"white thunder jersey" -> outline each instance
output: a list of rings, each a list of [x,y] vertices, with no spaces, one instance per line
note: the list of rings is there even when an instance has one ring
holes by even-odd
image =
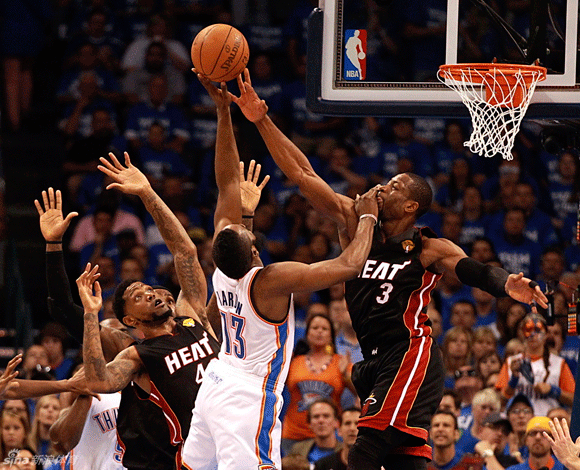
[[[291,298],[286,320],[280,323],[276,323],[266,320],[258,314],[251,302],[250,287],[255,276],[263,268],[255,266],[241,280],[232,280],[217,268],[213,275],[213,285],[221,317],[223,340],[219,356],[219,360],[237,369],[264,379],[264,387],[278,393],[282,392],[288,373],[294,342],[294,336],[295,324],[293,299]]]
[[[124,470],[121,461],[123,452],[117,441],[117,421],[118,409],[121,398],[121,392],[111,394],[100,394],[100,401],[93,397],[91,406],[87,414],[81,437],[76,447],[72,449],[67,459],[69,466],[65,467],[74,470]]]

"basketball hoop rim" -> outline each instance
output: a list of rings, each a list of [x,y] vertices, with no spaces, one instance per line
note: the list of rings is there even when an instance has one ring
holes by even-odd
[[[461,63],[459,64],[444,64],[439,67],[438,75],[441,79],[452,78],[459,81],[465,81],[465,73],[475,71],[481,74],[486,74],[490,73],[495,75],[498,72],[504,76],[508,84],[516,84],[515,76],[519,73],[529,87],[531,83],[545,80],[547,75],[547,68],[535,65],[492,63]],[[470,75],[470,79],[475,83],[481,83],[482,76],[475,75]]]

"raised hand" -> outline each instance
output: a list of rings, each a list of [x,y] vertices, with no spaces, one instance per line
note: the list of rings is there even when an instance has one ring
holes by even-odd
[[[505,286],[509,296],[518,301],[529,304],[537,303],[544,308],[547,308],[547,298],[542,292],[538,284],[523,276],[523,272],[518,274],[510,274]]]
[[[355,202],[355,211],[359,217],[364,214],[372,214],[375,218],[375,222],[378,215],[378,202],[377,197],[379,189],[379,184],[371,189],[361,196],[357,195]]]
[[[244,69],[244,81],[241,75],[237,77],[238,84],[240,91],[240,98],[230,93],[229,93],[231,100],[238,105],[245,116],[249,121],[254,122],[260,121],[262,119],[267,115],[268,108],[265,101],[260,99],[251,84],[251,79],[248,69]]]
[[[14,381],[19,372],[15,370],[18,365],[22,360],[23,355],[19,354],[12,358],[9,362],[4,372],[0,377],[0,399],[4,399],[5,395],[11,390],[16,388],[20,385]]]
[[[87,263],[85,270],[76,281],[81,301],[83,305],[85,313],[98,313],[102,307],[102,294],[100,284],[97,280],[100,275],[98,271],[98,264],[91,268],[91,264]]]
[[[60,190],[55,191],[51,186],[47,191],[42,191],[42,196],[44,209],[38,200],[33,201],[40,217],[40,226],[41,232],[46,241],[62,241],[63,236],[74,217],[78,216],[78,212],[71,212],[64,219],[62,209],[62,195]]]
[[[66,384],[69,391],[81,395],[86,395],[95,397],[99,400],[101,400],[100,396],[96,393],[92,392],[88,387],[84,369],[84,366],[81,366],[74,375],[70,378],[66,380]]]
[[[121,164],[113,153],[109,153],[110,161],[103,157],[100,158],[102,165],[98,165],[98,169],[114,180],[115,182],[108,185],[105,189],[118,189],[124,193],[140,196],[145,192],[151,188],[150,183],[145,175],[131,163],[129,155],[126,151],[124,154],[125,166]]]
[[[200,82],[208,92],[208,93],[218,108],[219,107],[225,108],[229,107],[232,101],[232,94],[228,92],[226,83],[221,81],[220,88],[218,88],[205,76],[200,73],[195,68],[191,70],[196,74],[196,75]]]
[[[247,179],[244,174],[244,164],[241,160],[239,165],[240,171],[240,188],[241,194],[242,214],[253,214],[259,202],[261,195],[263,189],[271,177],[267,174],[259,185],[258,184],[259,177],[261,170],[261,164],[256,164],[255,160],[251,160],[248,168]]]
[[[563,418],[561,424],[557,417],[555,418],[549,423],[552,436],[543,431],[544,437],[549,441],[555,456],[561,462],[568,468],[577,470],[580,466],[580,460],[579,456],[580,452],[580,436],[574,443],[570,435],[568,423]]]

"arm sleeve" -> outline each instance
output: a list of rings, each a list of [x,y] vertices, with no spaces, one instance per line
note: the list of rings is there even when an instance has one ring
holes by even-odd
[[[458,261],[455,271],[459,280],[466,285],[479,288],[487,292],[495,297],[504,297],[508,296],[505,290],[505,285],[509,275],[504,269],[497,267],[486,265],[470,257],[466,257]]]
[[[63,251],[46,252],[46,270],[48,294],[48,306],[50,314],[52,318],[65,326],[72,337],[81,344],[83,339],[83,308],[74,303],[71,292],[69,280],[65,270]]]

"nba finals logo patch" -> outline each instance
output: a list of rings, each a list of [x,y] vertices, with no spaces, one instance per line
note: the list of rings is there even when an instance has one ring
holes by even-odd
[[[276,466],[272,464],[263,464],[258,466],[258,470],[277,470]]]
[[[406,240],[402,242],[402,247],[406,254],[407,253],[408,253],[414,249],[415,245],[413,241],[411,240]]]
[[[363,29],[348,29],[345,33],[345,50],[344,73],[344,79],[353,81],[356,80],[365,80],[366,76],[366,62],[367,40],[367,31]]]
[[[183,326],[190,327],[194,327],[195,325],[195,321],[191,318],[189,318],[183,321]]]

